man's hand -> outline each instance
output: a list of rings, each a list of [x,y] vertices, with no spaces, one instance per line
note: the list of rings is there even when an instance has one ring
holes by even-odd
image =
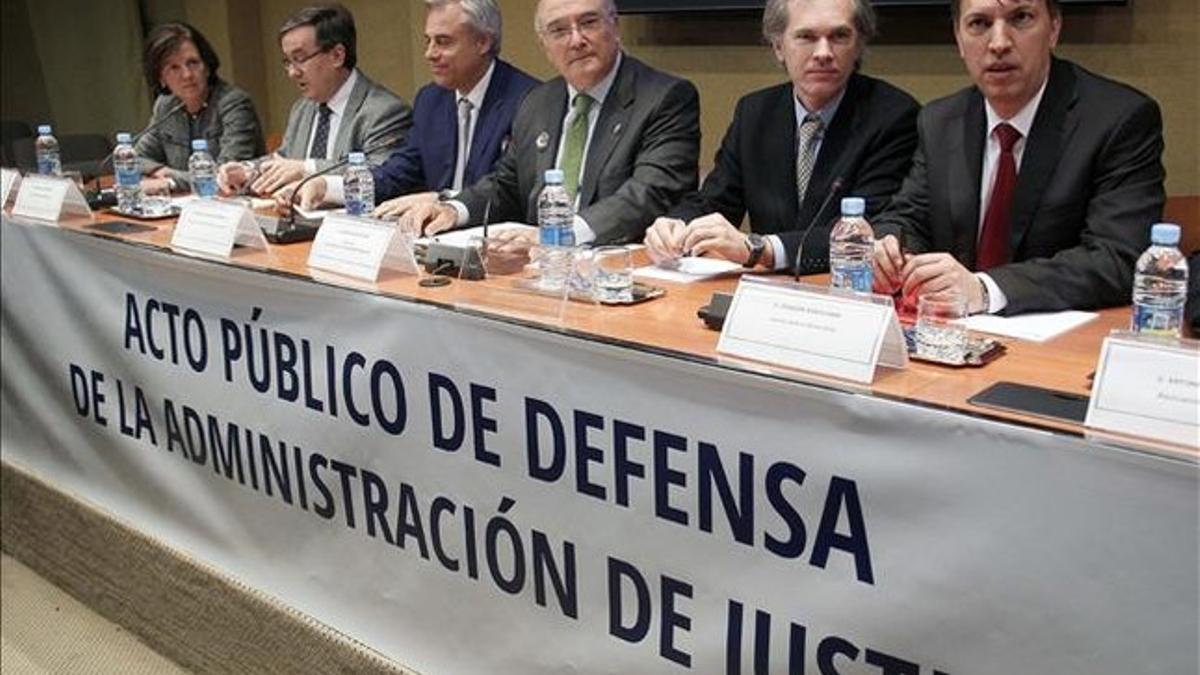
[[[528,257],[530,250],[539,244],[539,232],[537,228],[529,227],[514,228],[516,227],[496,231],[488,237],[488,251],[508,256],[521,255]]]
[[[644,240],[650,258],[656,264],[668,263],[676,260],[684,255],[683,240],[686,233],[686,223],[680,219],[660,217],[655,220],[647,231]]]
[[[881,239],[875,241],[873,259],[874,278],[873,289],[876,293],[891,295],[901,288],[904,281],[905,256],[896,237],[892,235],[887,235]]]
[[[682,244],[682,251],[690,251],[691,255],[716,257],[743,264],[749,259],[750,249],[747,243],[747,236],[738,230],[721,213],[712,213],[693,220],[688,223]]]
[[[929,253],[912,256],[902,269],[904,296],[932,296],[938,299],[948,299],[957,294],[966,300],[968,313],[973,314],[985,311],[979,279],[951,255],[947,253]]]
[[[171,181],[165,177],[149,177],[143,179],[140,183],[141,190],[145,193],[162,194],[169,194],[171,190]]]
[[[437,202],[438,197],[436,192],[420,192],[399,197],[386,201],[376,207],[372,215],[378,219],[400,219],[418,206],[432,204]]]
[[[218,166],[217,177],[220,193],[224,196],[231,196],[240,193],[246,186],[251,177],[247,171],[244,162],[228,162]]]
[[[284,186],[274,192],[273,196],[277,210],[282,214],[286,215],[290,213],[292,209],[292,202],[294,194],[299,182],[297,181]],[[298,208],[308,209],[317,207],[306,205],[305,205],[302,199],[298,204]],[[312,181],[323,180],[319,178]],[[302,189],[301,195],[306,191]]]
[[[457,224],[458,214],[454,207],[448,204],[435,201],[418,205],[411,209],[401,222],[402,226],[407,227],[418,236],[428,236],[451,229]]]
[[[273,195],[279,189],[291,183],[301,180],[305,176],[304,161],[300,160],[277,157],[261,162],[259,175],[249,187],[253,192],[261,196]]]
[[[326,205],[325,199],[328,186],[325,177],[316,177],[306,183],[300,190],[298,203],[301,208],[306,210],[319,208]],[[290,201],[295,185],[289,185],[279,191],[276,196],[278,201],[279,196],[285,193]]]

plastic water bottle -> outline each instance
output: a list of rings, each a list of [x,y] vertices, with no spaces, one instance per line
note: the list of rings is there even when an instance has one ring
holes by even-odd
[[[136,152],[133,147],[131,134],[124,132],[116,134],[117,145],[113,152],[113,165],[116,177],[116,190],[119,210],[126,213],[136,213],[140,207],[141,197],[141,191],[140,184],[142,176]]]
[[[214,198],[217,194],[218,188],[216,176],[216,165],[212,157],[208,152],[208,145],[206,139],[194,139],[192,143],[192,153],[188,161],[188,165],[193,192],[197,196],[203,198]]]
[[[545,290],[562,290],[570,272],[572,250],[575,244],[573,224],[574,216],[572,201],[563,184],[564,174],[560,169],[548,169],[544,175],[544,186],[538,198],[538,214],[539,242],[541,246],[539,285]]]
[[[831,231],[830,238],[830,255],[831,287],[847,289],[862,293],[871,293],[873,281],[873,256],[874,236],[872,228],[865,218],[865,200],[857,197],[842,198],[841,205],[842,215]]]
[[[361,152],[350,152],[349,157],[349,164],[344,177],[344,192],[346,211],[349,215],[360,216],[368,216],[374,211],[375,191],[373,176],[366,162],[365,154]]]
[[[52,133],[52,126],[43,124],[38,126],[38,136],[35,142],[35,150],[38,173],[43,175],[62,176],[62,169],[59,143]]]
[[[1188,268],[1184,257],[1178,248],[1180,237],[1180,227],[1174,224],[1161,223],[1151,226],[1151,245],[1140,257],[1136,263],[1133,289],[1133,310],[1131,326],[1132,330],[1140,333],[1170,337],[1180,337],[1187,290]]]

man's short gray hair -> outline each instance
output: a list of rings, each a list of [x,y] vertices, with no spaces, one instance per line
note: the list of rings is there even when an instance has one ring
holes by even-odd
[[[502,18],[496,0],[425,0],[425,4],[428,9],[444,6],[453,3],[459,4],[467,18],[467,23],[476,31],[490,37],[492,41],[491,54],[496,57],[500,53],[502,40]]]
[[[792,0],[768,0],[763,16],[762,29],[764,39],[772,45],[783,36],[789,21],[789,5]],[[853,23],[861,46],[864,46],[877,35],[877,25],[876,16],[869,0],[853,0],[854,8]],[[816,0],[804,0],[811,2]]]
[[[610,18],[615,18],[619,14],[614,0],[604,0],[603,5],[603,13]],[[540,0],[535,8],[534,23],[535,33],[541,34],[544,28],[541,23],[540,8],[545,0]]]

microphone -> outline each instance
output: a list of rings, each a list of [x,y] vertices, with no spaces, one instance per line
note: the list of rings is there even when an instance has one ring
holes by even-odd
[[[843,176],[838,176],[832,182],[828,192],[824,200],[805,229],[796,248],[793,270],[793,278],[798,281],[801,274],[802,264],[802,251],[807,238],[836,195],[840,193],[844,186],[845,182]]]

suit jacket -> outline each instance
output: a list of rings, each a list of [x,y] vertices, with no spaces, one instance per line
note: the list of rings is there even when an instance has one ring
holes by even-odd
[[[376,203],[412,192],[447,189],[452,186],[458,153],[458,112],[456,91],[429,83],[418,92],[414,101],[413,127],[406,143],[373,171],[376,191]],[[471,185],[490,172],[510,140],[513,119],[523,97],[540,82],[498,58],[476,119],[464,174],[463,185]]]
[[[360,70],[357,81],[352,89],[338,129],[329,131],[336,134],[330,158],[316,161],[317,171],[324,170],[334,163],[343,159],[351,151],[368,151],[368,164],[382,163],[394,150],[402,145],[412,124],[412,110],[406,103],[390,91],[368,79]],[[294,103],[289,114],[286,130],[278,154],[286,158],[301,159],[307,158],[307,149],[320,104],[302,97]]]
[[[589,147],[578,196],[579,214],[596,234],[596,244],[640,241],[648,225],[684,194],[696,188],[700,133],[698,93],[691,82],[657,71],[625,53],[612,86],[600,110]],[[513,122],[513,140],[492,173],[457,197],[468,208],[469,224],[478,224],[490,200],[492,221],[512,220],[536,223],[536,201],[543,184],[544,170],[554,167],[563,120],[567,111],[567,86],[560,76],[529,91]]]
[[[839,214],[836,194],[818,215],[835,179],[842,178],[841,195],[866,198],[868,219],[882,211],[908,171],[917,142],[915,122],[920,106],[910,95],[885,82],[856,73],[847,80],[846,91],[824,135],[803,203],[799,204],[796,185],[797,133],[793,87],[790,82],[754,92],[739,100],[733,118],[717,154],[714,167],[699,192],[692,193],[671,211],[671,216],[687,220],[718,211],[736,227],[748,211],[752,232],[778,235],[788,255],[793,257],[803,237],[802,273],[828,272],[829,233]],[[811,232],[804,231],[813,222]]]
[[[1091,73],[1068,61],[1053,59],[1046,89],[1035,116],[1020,165],[1012,210],[1011,263],[987,271],[1008,298],[1005,315],[1040,310],[1080,309],[1129,304],[1131,296],[1133,268],[1139,254],[1149,243],[1149,226],[1160,218],[1164,202],[1162,118],[1157,103],[1134,89]],[[980,215],[980,191],[986,120],[983,97],[973,86],[925,107],[918,120],[920,145],[908,177],[887,212],[876,222],[877,235],[902,233],[905,248],[913,252],[948,251],[965,266],[974,270]]]
[[[207,105],[196,118],[194,128],[178,97],[169,94],[161,95],[155,101],[147,130],[138,139],[135,145],[143,173],[149,173],[165,165],[171,169],[170,175],[183,185],[189,184],[188,161],[191,154],[191,141],[200,138],[207,139],[210,153],[218,163],[250,159],[260,156],[265,152],[262,130],[252,101],[246,92],[218,79],[210,89]]]

